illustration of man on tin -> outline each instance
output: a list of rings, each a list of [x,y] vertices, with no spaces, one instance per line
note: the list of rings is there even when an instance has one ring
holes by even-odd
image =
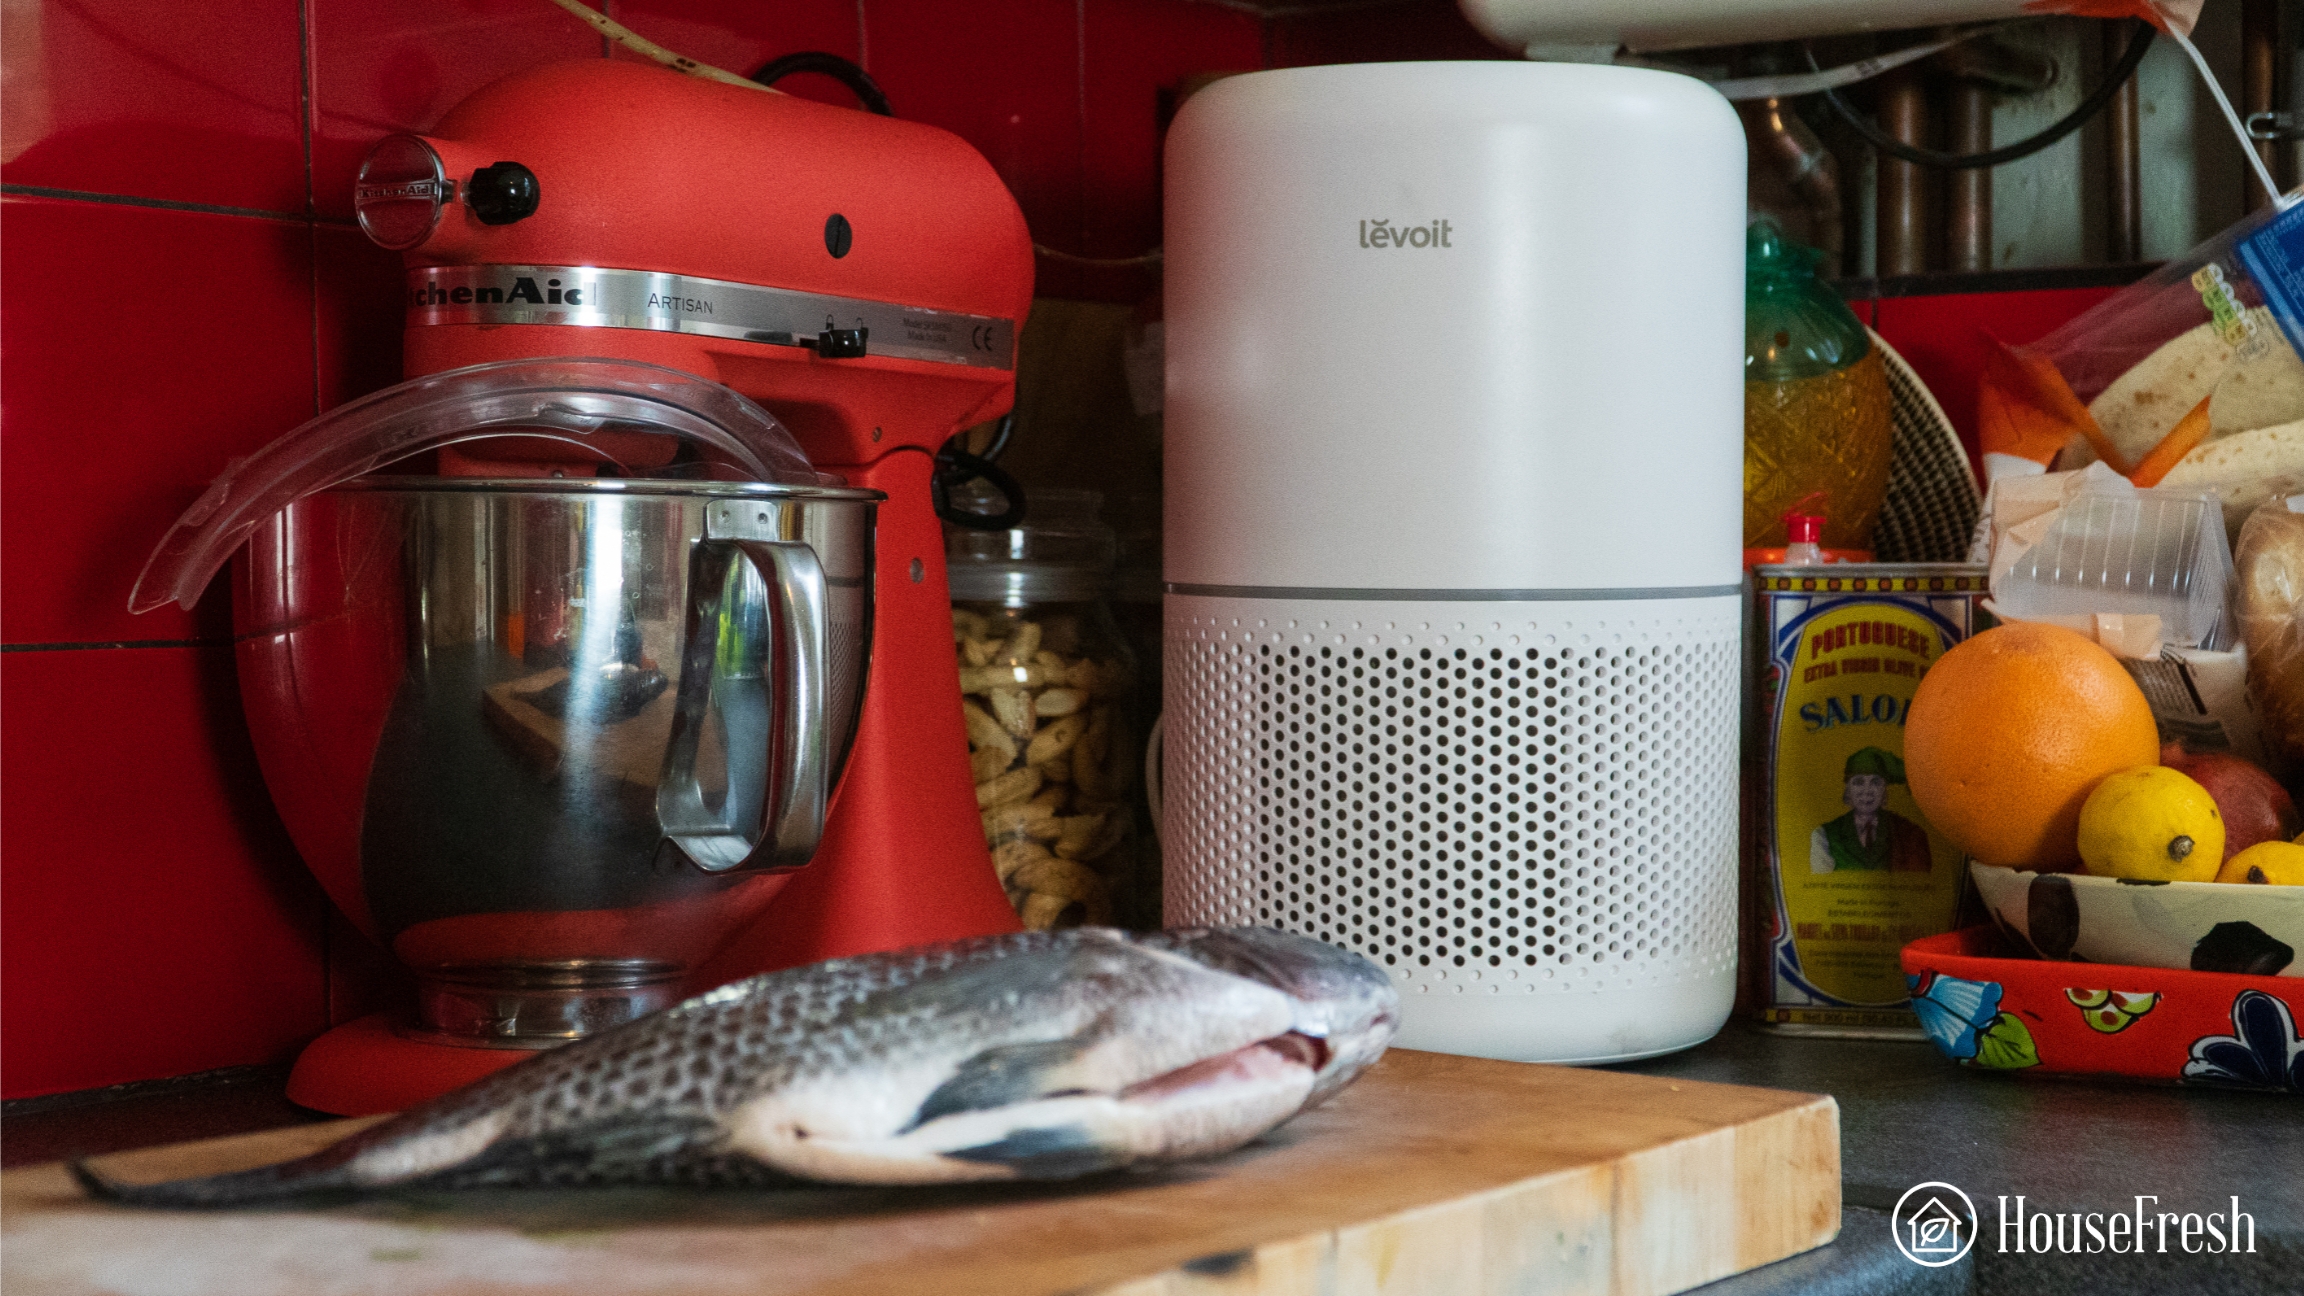
[[[1885,807],[1888,786],[1906,783],[1903,761],[1897,754],[1869,745],[1851,754],[1843,765],[1843,800],[1849,811],[1816,827],[1810,836],[1809,862],[1811,872],[1819,874],[1851,870],[1884,870],[1928,873],[1933,863],[1925,829]]]

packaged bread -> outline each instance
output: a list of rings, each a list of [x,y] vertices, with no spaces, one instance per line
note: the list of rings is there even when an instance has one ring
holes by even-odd
[[[2304,777],[2304,493],[2261,504],[2246,519],[2235,556],[2236,603],[2240,629],[2248,656],[2248,686],[2261,722],[2266,748],[2276,761],[2285,763],[2291,778]]]
[[[2088,413],[2124,462],[2141,465],[2193,413],[2204,419],[2205,436],[2185,454],[2191,459],[2223,439],[2304,421],[2304,361],[2285,340],[2268,308],[2258,307],[2245,313],[2240,349],[2226,343],[2213,323],[2200,324],[2159,347],[2116,379],[2088,405]],[[2072,461],[2093,461],[2098,457],[2084,432],[2067,445]]]

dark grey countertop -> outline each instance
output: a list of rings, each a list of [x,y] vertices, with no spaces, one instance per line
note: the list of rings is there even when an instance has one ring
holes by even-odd
[[[1840,1239],[1826,1248],[1704,1288],[1705,1296],[1875,1296],[2122,1294],[2129,1293],[2304,1294],[2304,1099],[2285,1095],[1983,1073],[1956,1066],[1924,1043],[1791,1037],[1737,1020],[1707,1045],[1619,1070],[1826,1093],[1840,1103],[1845,1211]],[[2000,1199],[2023,1197],[2025,1212],[2134,1212],[2138,1195],[2159,1198],[2147,1211],[2230,1214],[2232,1196],[2255,1223],[2255,1255],[2183,1254],[2174,1228],[2166,1254],[2018,1254],[1999,1250]],[[1971,1255],[1952,1266],[1928,1270],[1906,1259],[1892,1244],[1888,1214],[1907,1189],[1927,1181],[1951,1182],[1974,1201],[1982,1233]]]

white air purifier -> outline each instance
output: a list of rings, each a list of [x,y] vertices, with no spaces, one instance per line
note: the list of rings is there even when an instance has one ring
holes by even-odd
[[[1496,61],[1316,67],[1239,75],[1202,90],[1177,114],[1166,148],[1165,905],[1168,922],[1274,925],[1358,950],[1388,968],[1404,995],[1401,1046],[1521,1060],[1610,1062],[1683,1049],[1715,1034],[1732,1006],[1736,940],[1745,151],[1737,116],[1699,81],[1649,70]]]

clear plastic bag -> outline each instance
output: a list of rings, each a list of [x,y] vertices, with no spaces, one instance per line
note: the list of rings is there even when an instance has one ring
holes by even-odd
[[[2292,203],[2253,215],[2032,344],[1997,348],[1987,358],[1979,405],[1979,435],[1989,477],[2104,463],[2136,484],[2212,491],[2224,506],[2228,535],[2259,504],[2304,475],[2304,204]]]

